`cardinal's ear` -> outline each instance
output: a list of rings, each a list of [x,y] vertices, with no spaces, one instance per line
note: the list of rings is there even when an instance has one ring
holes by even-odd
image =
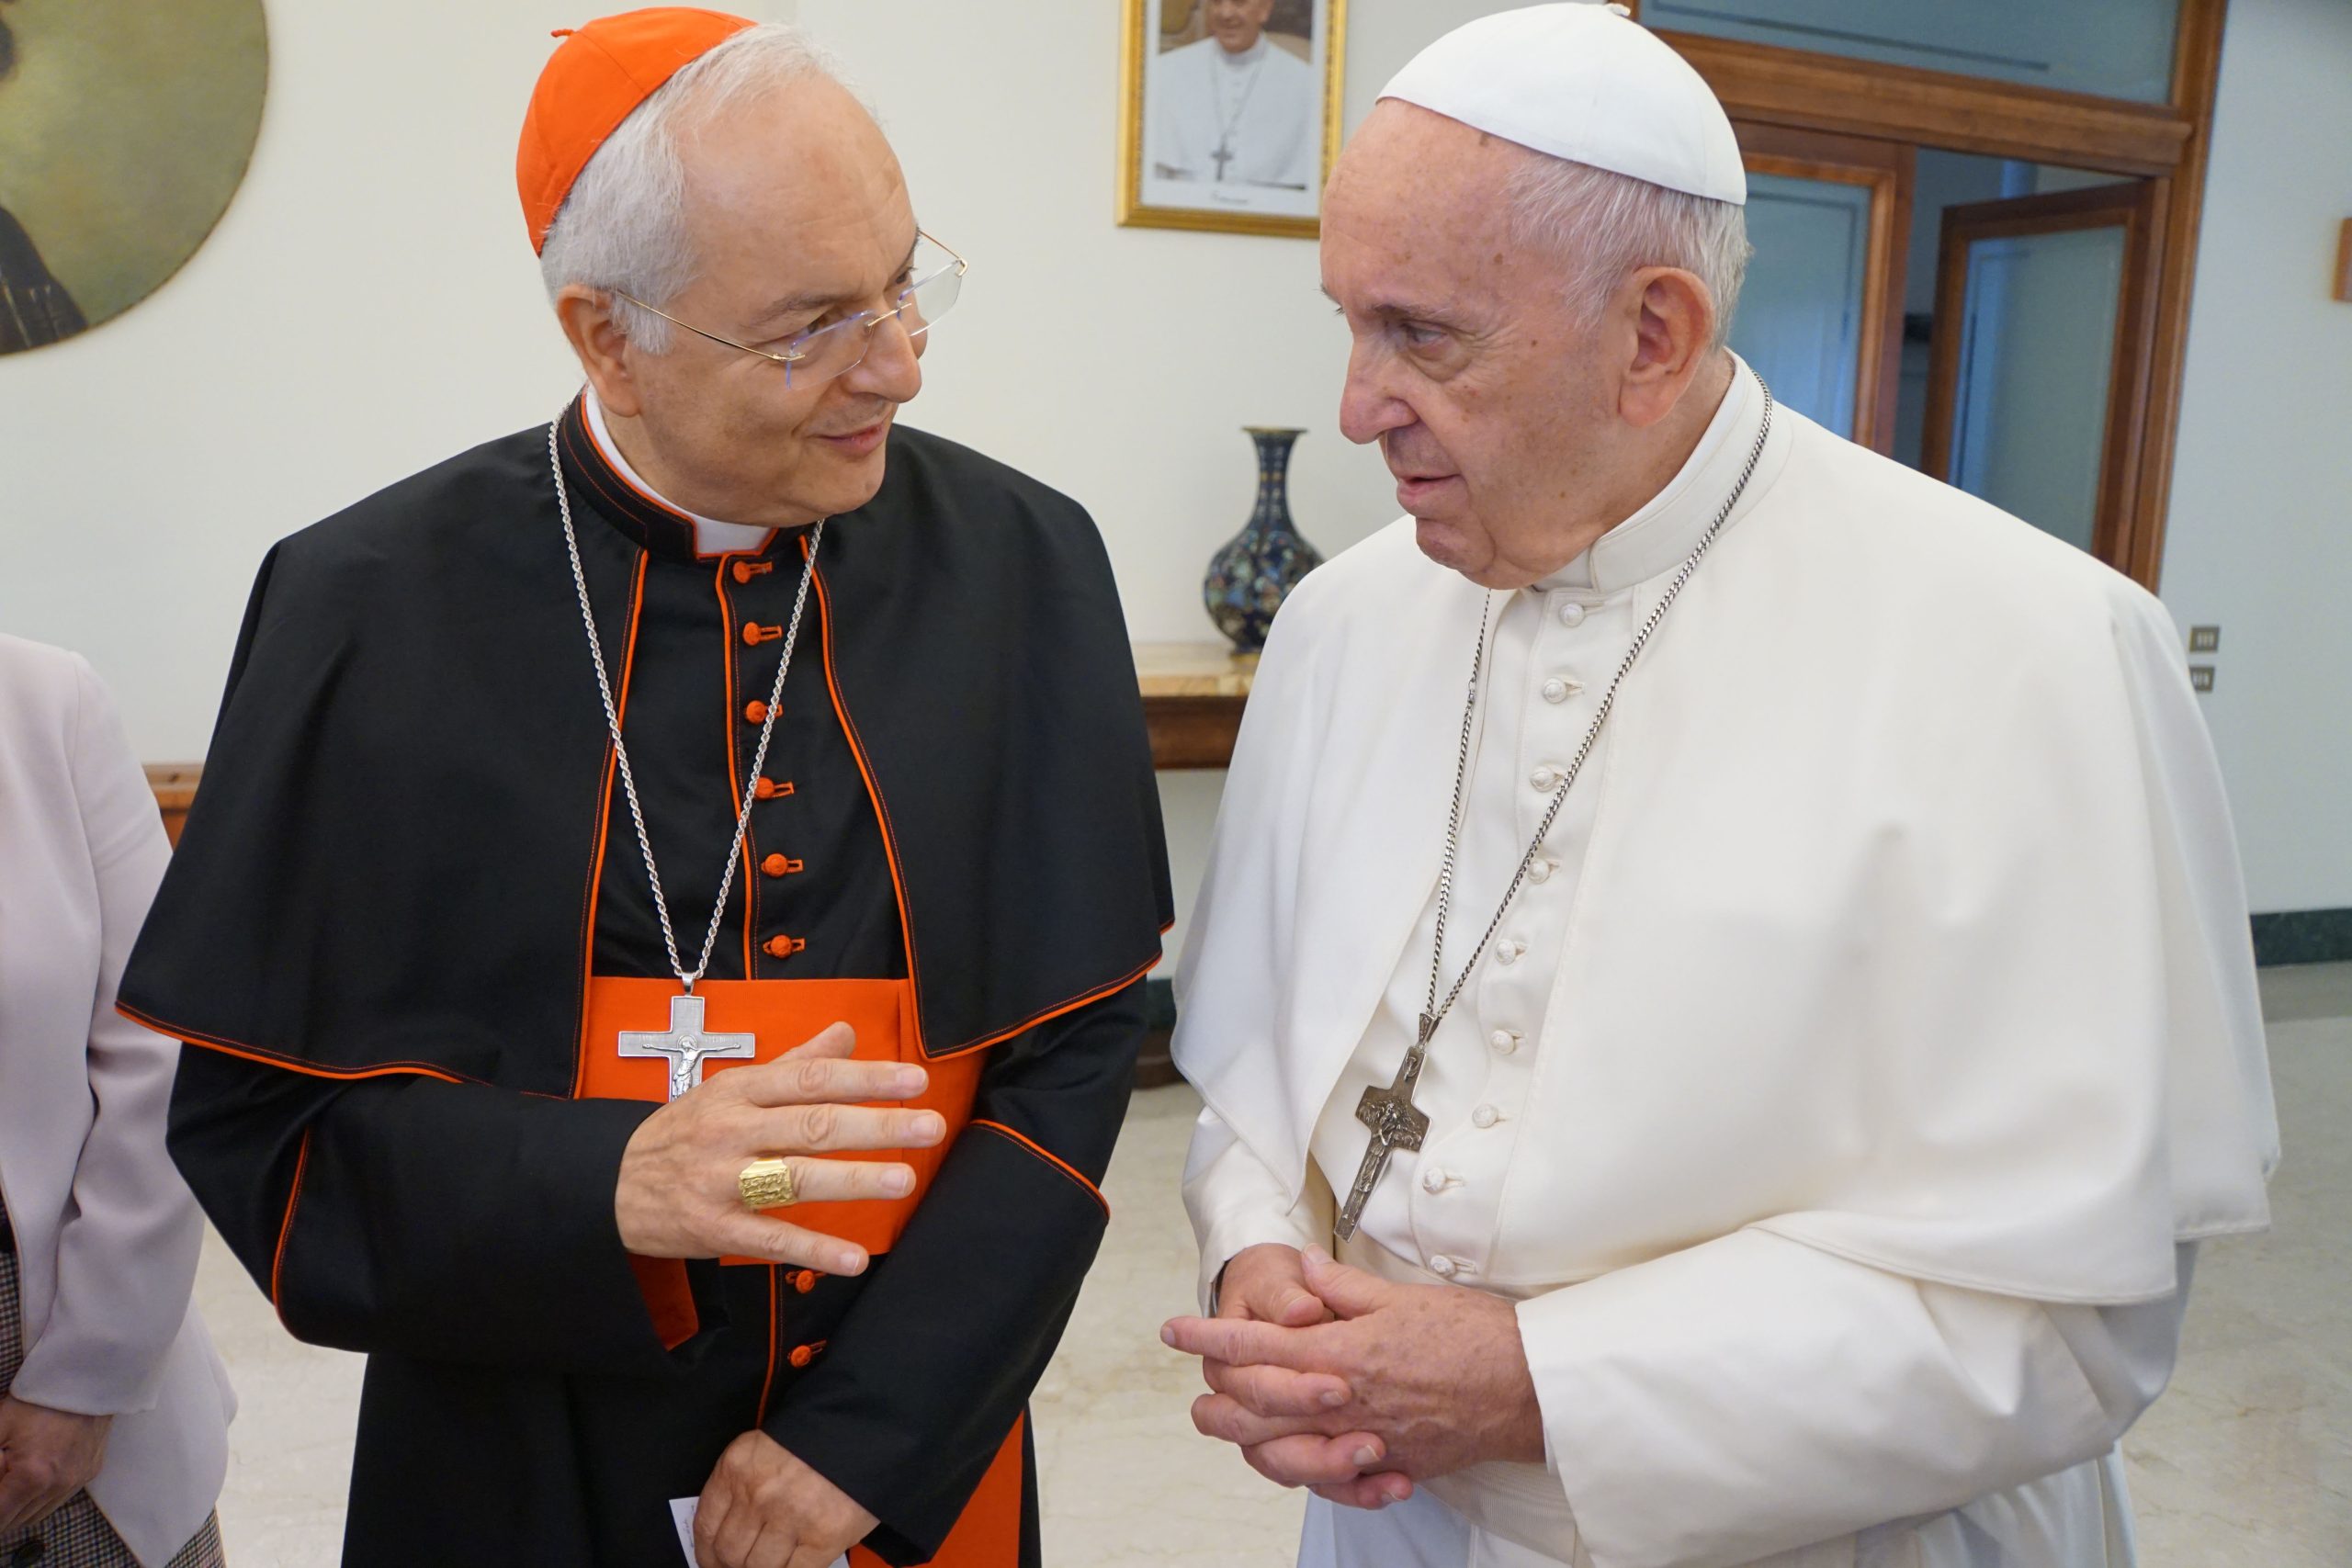
[[[560,289],[554,303],[560,325],[603,408],[623,418],[638,417],[643,401],[633,361],[646,352],[630,339],[613,311],[610,294],[575,283]]]

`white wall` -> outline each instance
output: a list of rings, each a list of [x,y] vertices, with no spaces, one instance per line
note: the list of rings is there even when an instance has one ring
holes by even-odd
[[[2222,626],[2214,692],[2203,700],[2229,784],[2254,908],[2274,910],[2352,907],[2352,305],[2332,300],[2329,284],[2339,227],[2352,209],[2352,8],[2342,0],[2240,0],[2229,12],[2197,276],[2161,595],[2180,623]]]
[[[596,12],[571,0],[420,0],[389,10],[323,0],[272,0],[273,92],[251,176],[209,245],[155,298],[78,341],[0,360],[0,628],[82,649],[118,691],[141,753],[156,761],[200,756],[251,570],[270,541],[416,468],[552,413],[574,379],[540,297],[511,184],[513,137],[551,28]],[[1103,525],[1137,637],[1209,637],[1196,587],[1207,556],[1247,515],[1255,477],[1242,423],[1301,423],[1293,500],[1305,532],[1329,553],[1354,542],[1394,514],[1385,470],[1333,430],[1344,337],[1320,299],[1311,243],[1118,228],[1113,225],[1118,4],[1060,0],[1023,6],[767,0],[746,14],[797,17],[841,54],[880,104],[925,221],[975,260],[964,303],[938,336],[911,421],[975,444],[1078,495]],[[2181,615],[2228,627],[2213,713],[2239,806],[2258,908],[2352,904],[2352,759],[2318,740],[2326,715],[2351,711],[2352,633],[2337,604],[2352,589],[2350,308],[2324,302],[2327,235],[2352,207],[2352,110],[2338,89],[2352,69],[2352,14],[2330,0],[2238,6],[2227,56],[2165,594]],[[1349,44],[1347,123],[1358,121],[1388,74],[1443,28],[1495,6],[1479,0],[1417,0],[1410,6],[1358,5]],[[1182,898],[1189,900],[1217,788],[1216,774],[1164,780]]]
[[[555,27],[580,20],[578,0],[414,0],[397,7],[357,6],[333,0],[272,0],[270,96],[248,179],[210,239],[175,279],[145,302],[78,339],[0,360],[0,629],[78,648],[116,691],[141,753],[154,761],[202,755],[245,592],[269,543],[419,467],[556,412],[575,380],[546,310],[514,188],[514,147],[526,97]]]
[[[1114,223],[1121,6],[1113,0],[923,6],[916,26],[906,8],[856,0],[800,0],[799,21],[838,52],[876,101],[905,166],[922,221],[975,258],[966,298],[925,366],[929,378],[914,421],[974,444],[1069,491],[1091,508],[1108,537],[1133,631],[1139,638],[1215,638],[1198,595],[1208,556],[1246,520],[1254,499],[1255,462],[1243,423],[1307,426],[1293,462],[1292,507],[1304,533],[1328,555],[1354,543],[1396,515],[1392,482],[1374,451],[1351,448],[1334,429],[1346,334],[1320,293],[1316,245],[1306,241],[1120,228]],[[1347,42],[1345,121],[1352,129],[1391,74],[1447,27],[1498,7],[1475,0],[1417,0],[1410,6],[1356,5]],[[1223,775],[1196,773],[1161,776],[1180,910],[1168,952],[1180,950]]]
[[[0,628],[84,650],[117,691],[140,750],[153,761],[200,757],[254,566],[277,537],[437,458],[551,414],[575,379],[542,299],[512,185],[514,136],[551,29],[599,11],[576,0],[417,0],[392,9],[320,0],[271,0],[272,94],[249,179],[205,249],[157,296],[80,340],[0,360]],[[1249,514],[1256,474],[1243,423],[1306,425],[1293,472],[1301,525],[1329,553],[1393,516],[1389,482],[1375,456],[1348,447],[1332,430],[1345,337],[1322,301],[1311,242],[1116,228],[1113,221],[1119,5],[1102,0],[1013,6],[767,0],[744,14],[801,21],[841,54],[879,105],[906,165],[922,219],[975,261],[963,301],[926,357],[927,388],[910,420],[982,447],[1079,496],[1102,524],[1138,637],[1214,637],[1197,598],[1205,560]],[[1482,6],[1365,6],[1351,39],[1349,123],[1421,41]],[[1186,902],[1215,804],[1216,774],[1170,777],[1167,793]]]

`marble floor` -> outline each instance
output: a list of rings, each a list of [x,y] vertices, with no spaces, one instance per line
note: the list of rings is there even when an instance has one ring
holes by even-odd
[[[2352,964],[2266,971],[2265,999],[2287,1156],[2273,1189],[2275,1228],[2267,1236],[2217,1244],[2205,1250],[2174,1385],[2125,1440],[2148,1568],[2342,1568],[2352,1563]],[[1175,1187],[1195,1100],[1182,1086],[1139,1094],[1107,1186],[1114,1222],[1067,1337],[1035,1399],[1047,1561],[1061,1568],[1279,1568],[1291,1562],[1300,1500],[1262,1483],[1228,1451],[1193,1435],[1185,1416],[1195,1374],[1156,1339],[1159,1321],[1189,1307],[1194,1260]],[[198,1294],[243,1397],[221,1519],[233,1568],[320,1568],[335,1561],[359,1368],[357,1358],[295,1344],[216,1241],[206,1250]]]

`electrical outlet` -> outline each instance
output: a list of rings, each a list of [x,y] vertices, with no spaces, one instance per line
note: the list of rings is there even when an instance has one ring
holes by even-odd
[[[2191,626],[2189,631],[2188,650],[2192,653],[2210,653],[2218,651],[2220,633],[2218,626]]]
[[[2214,688],[2215,667],[2209,665],[2191,665],[2189,671],[2193,689],[2199,693],[2211,693]]]

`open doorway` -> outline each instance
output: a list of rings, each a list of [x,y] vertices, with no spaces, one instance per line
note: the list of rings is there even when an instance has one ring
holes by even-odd
[[[1757,253],[1731,341],[1791,406],[1828,428],[1977,495],[2116,565],[2126,562],[2145,423],[2163,182],[1900,142],[1741,122],[1738,129],[1750,170],[1749,229]]]

